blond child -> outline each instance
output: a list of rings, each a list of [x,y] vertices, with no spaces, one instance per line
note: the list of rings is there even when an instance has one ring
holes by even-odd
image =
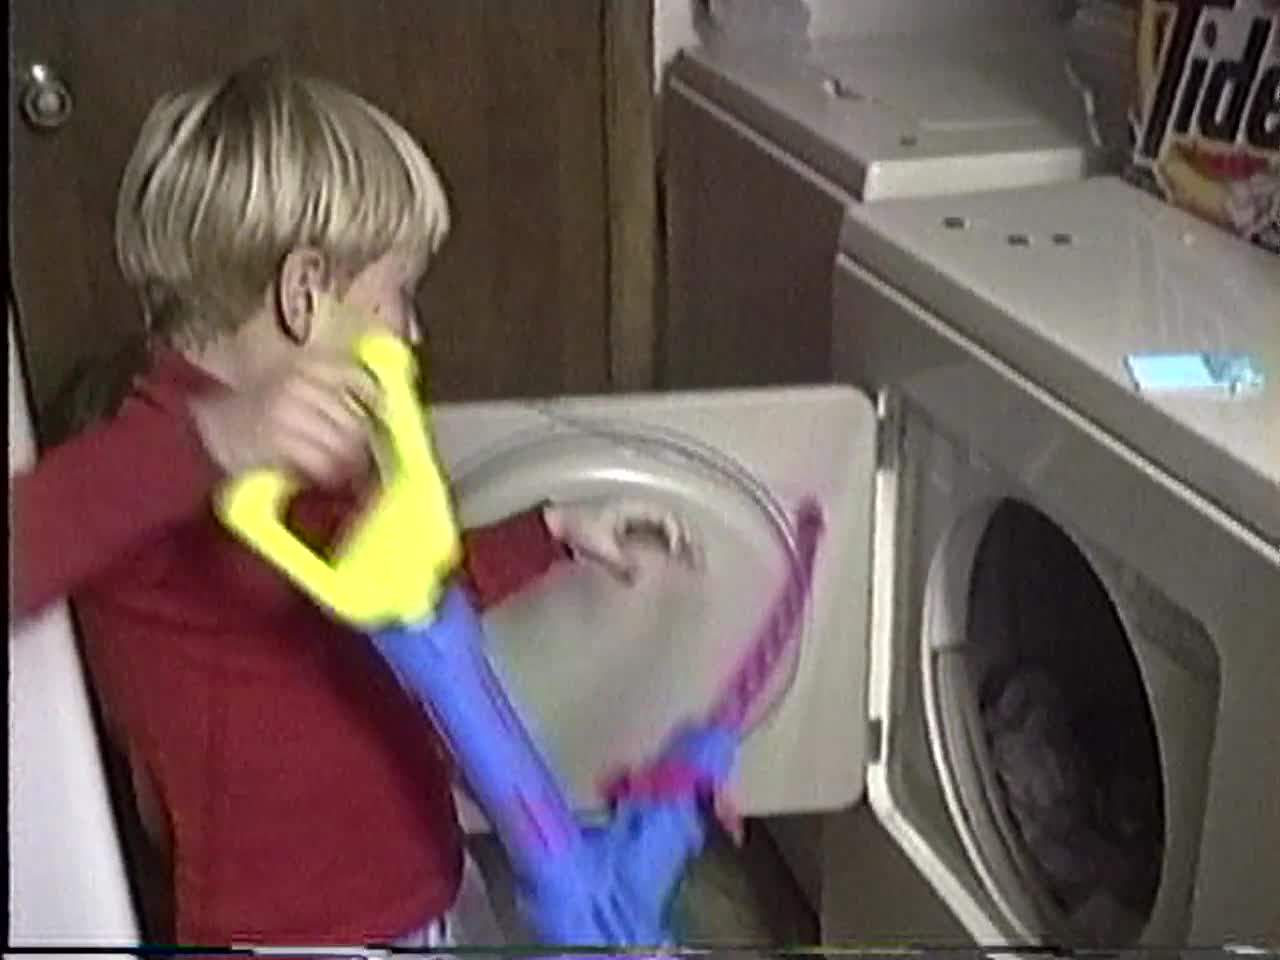
[[[403,129],[372,105],[334,86],[265,61],[158,103],[146,121],[120,187],[116,247],[126,278],[140,292],[154,346],[151,363],[113,419],[57,450],[14,484],[18,613],[30,612],[63,590],[74,590],[91,674],[109,732],[128,759],[144,823],[169,862],[180,944],[400,942],[432,947],[448,941],[447,919],[459,893],[465,857],[453,799],[451,765],[430,723],[359,634],[333,621],[217,524],[208,495],[229,476],[259,465],[288,468],[313,483],[289,508],[292,528],[319,548],[332,543],[369,483],[366,409],[380,403],[376,386],[348,357],[353,330],[319,305],[334,297],[368,321],[413,341],[420,333],[413,295],[450,226],[446,195],[426,154]],[[659,527],[673,552],[687,554],[688,537],[674,516],[646,504],[548,505],[464,535],[464,583],[481,607],[497,604],[567,557],[602,563],[624,579],[630,574],[627,534],[638,526]]]

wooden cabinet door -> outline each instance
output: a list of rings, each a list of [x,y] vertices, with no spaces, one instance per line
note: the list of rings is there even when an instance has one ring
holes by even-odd
[[[423,288],[420,305],[429,333],[431,394],[449,400],[601,391],[609,387],[609,231],[605,104],[606,0],[202,0],[12,0],[12,283],[38,426],[47,440],[57,405],[80,370],[99,369],[130,332],[140,329],[140,313],[114,262],[113,219],[117,184],[141,123],[155,97],[267,53],[283,55],[300,68],[323,74],[383,107],[424,143],[446,181],[455,211],[455,229]],[[54,108],[59,88],[71,99],[64,117]],[[23,109],[24,94],[45,95],[32,112]]]

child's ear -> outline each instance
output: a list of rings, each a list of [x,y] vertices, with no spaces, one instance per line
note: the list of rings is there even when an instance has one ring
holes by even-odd
[[[328,292],[331,283],[327,260],[321,252],[313,248],[299,248],[289,252],[282,262],[276,284],[277,298],[277,315],[283,333],[293,342],[300,345],[306,343],[314,333],[317,300],[320,295]]]

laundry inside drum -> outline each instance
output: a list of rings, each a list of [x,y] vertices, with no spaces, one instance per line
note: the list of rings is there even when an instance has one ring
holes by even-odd
[[[795,541],[789,518],[764,485],[721,454],[684,437],[630,424],[574,420],[528,431],[457,466],[452,479],[459,519],[468,527],[486,524],[546,500],[595,504],[636,500],[670,509],[693,531],[701,561],[695,569],[666,555],[657,539],[638,540],[639,574],[629,586],[590,561],[559,565],[539,583],[485,614],[489,650],[517,708],[580,809],[598,808],[602,778],[650,757],[678,724],[703,718],[756,635],[795,562]],[[800,650],[794,643],[760,696],[750,722],[761,722],[792,681]]]
[[[990,512],[972,550],[965,597],[952,608],[965,611],[950,651],[934,658],[937,711],[959,825],[1001,905],[1034,935],[1072,947],[1131,945],[1139,939],[1154,909],[1163,870],[1165,823],[1163,782],[1153,713],[1128,635],[1102,580],[1077,545],[1045,515],[1020,501],[1004,500]]]

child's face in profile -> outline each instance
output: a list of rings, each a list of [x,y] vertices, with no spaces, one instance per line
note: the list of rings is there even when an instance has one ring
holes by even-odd
[[[424,271],[422,265],[402,254],[392,252],[369,264],[351,281],[341,299],[342,305],[350,309],[332,311],[325,319],[326,329],[318,329],[316,339],[319,343],[348,344],[371,327],[385,330],[411,343],[419,343],[422,335],[415,298]]]

